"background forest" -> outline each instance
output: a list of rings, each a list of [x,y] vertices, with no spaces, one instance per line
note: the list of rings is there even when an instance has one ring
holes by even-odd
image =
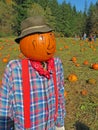
[[[98,0],[95,5],[94,3],[93,5],[92,2],[88,10],[85,4],[85,7],[84,12],[80,12],[76,11],[75,5],[73,8],[70,3],[66,3],[66,0],[63,1],[62,4],[59,4],[57,0],[0,0],[0,37],[5,36],[14,35],[19,35],[20,31],[20,25],[21,21],[29,16],[37,15],[41,15],[45,16],[50,25],[54,28],[55,31],[57,36],[73,37],[76,35],[81,36],[84,32],[88,34],[86,35],[94,34],[98,35]]]

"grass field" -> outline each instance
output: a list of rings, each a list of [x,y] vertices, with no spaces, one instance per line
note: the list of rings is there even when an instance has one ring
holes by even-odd
[[[81,126],[88,130],[87,128],[90,128],[90,130],[98,130],[98,70],[96,70],[92,69],[92,64],[94,63],[98,63],[98,39],[96,42],[92,42],[84,41],[77,39],[67,38],[61,37],[63,38],[58,38],[56,39],[57,43],[56,56],[59,56],[62,60],[63,65],[64,69],[65,85],[65,90],[66,106],[66,110],[67,114],[65,120],[65,124],[66,130],[76,130],[75,125],[78,124],[80,128]],[[14,38],[0,38],[0,81],[1,81],[4,70],[8,61],[14,59],[18,59],[23,58],[22,54],[21,54],[19,49],[19,45],[14,42]],[[75,74],[77,79],[76,82],[74,79],[74,82],[68,80],[68,76],[71,74]],[[72,57],[74,57],[77,59],[74,61],[72,61]],[[84,61],[87,61],[87,64],[84,64]]]

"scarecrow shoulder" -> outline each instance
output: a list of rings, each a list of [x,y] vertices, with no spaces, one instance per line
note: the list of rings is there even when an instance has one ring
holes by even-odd
[[[19,59],[15,60],[12,60],[8,62],[7,67],[11,69],[18,68],[22,67],[21,66],[21,60],[17,60]]]

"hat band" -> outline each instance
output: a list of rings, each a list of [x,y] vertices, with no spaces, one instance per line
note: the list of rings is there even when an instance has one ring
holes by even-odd
[[[43,26],[38,26],[30,27],[26,29],[25,28],[22,32],[23,34],[26,30],[27,31],[31,29],[33,29],[37,28],[35,29],[45,27],[48,25],[41,25]]]

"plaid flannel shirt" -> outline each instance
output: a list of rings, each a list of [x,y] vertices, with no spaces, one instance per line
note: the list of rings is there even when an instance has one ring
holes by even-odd
[[[58,105],[58,116],[56,121],[54,123],[55,105],[55,99],[53,77],[52,72],[50,75],[50,79],[45,78],[44,76],[40,76],[38,72],[34,70],[34,69],[31,65],[29,60],[29,64],[30,82],[30,89],[31,89],[30,93],[31,99],[30,110],[30,114],[31,126],[30,130],[55,130],[55,126],[60,127],[64,126],[65,108],[64,89],[64,81],[63,68],[61,60],[58,58],[54,58],[56,71],[57,80],[57,84],[59,92],[58,99],[59,104]],[[23,102],[22,83],[22,79],[21,75],[22,71],[21,64],[21,60],[11,60],[7,65],[2,81],[2,85],[0,88],[0,117],[10,117],[13,121],[14,119],[15,130],[26,130],[24,127],[24,112],[23,107],[24,109]]]

